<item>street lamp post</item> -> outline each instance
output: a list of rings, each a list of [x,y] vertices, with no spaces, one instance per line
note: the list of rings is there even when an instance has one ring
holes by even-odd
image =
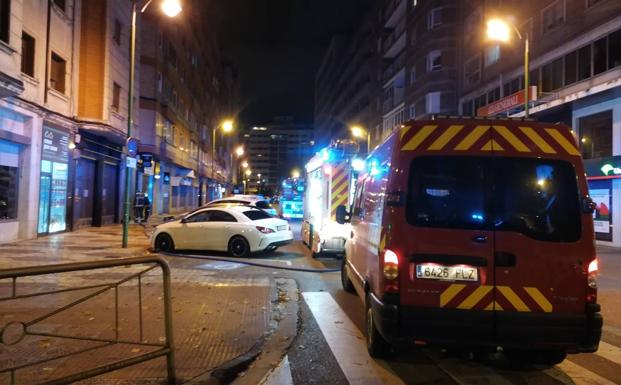
[[[370,145],[371,147],[370,138],[371,140],[370,132],[359,126],[353,126],[352,125],[351,130],[352,135],[356,138],[366,138],[367,149],[367,153],[370,153],[371,150]]]
[[[529,42],[529,35],[527,31],[524,36],[520,33],[519,29],[513,24],[500,19],[490,19],[487,23],[487,29],[486,34],[490,39],[506,43],[511,39],[511,29],[513,29],[519,39],[524,41],[524,95],[525,99],[524,104],[525,118],[529,118],[529,49],[530,51]]]
[[[211,172],[212,180],[214,177],[215,169],[216,147],[216,135],[217,127],[212,128],[212,159],[211,163],[212,167],[212,174]],[[230,120],[226,120],[221,123],[221,127],[224,133],[227,133],[233,130],[233,122]]]
[[[128,99],[127,134],[127,139],[131,138],[131,132],[133,123],[134,91],[135,76],[136,26],[138,11],[140,7],[140,13],[144,13],[149,5],[151,4],[152,0],[141,1],[139,0],[132,0],[131,4],[132,8],[130,36],[130,65]],[[131,181],[131,176],[126,166],[125,175],[126,173],[125,184],[125,199],[123,221],[122,248],[128,248],[128,231],[130,207],[130,193],[129,188]],[[161,9],[168,17],[174,17],[178,15],[182,9],[178,0],[163,0],[161,3]]]
[[[230,174],[231,178],[231,183],[233,183],[233,170],[235,170],[235,183],[238,183],[238,172],[237,161],[234,166],[233,159],[234,152],[238,160],[245,153],[244,148],[241,144],[235,150],[230,153],[230,164],[231,170]]]

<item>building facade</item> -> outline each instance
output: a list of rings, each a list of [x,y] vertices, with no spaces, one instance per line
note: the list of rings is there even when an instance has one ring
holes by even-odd
[[[240,132],[239,142],[243,144],[247,152],[246,160],[252,173],[249,177],[244,175],[245,170],[241,169],[240,174],[246,181],[246,191],[270,190],[274,191],[278,190],[283,179],[290,177],[292,172],[302,172],[305,162],[313,155],[314,133],[312,125],[296,123],[292,117],[288,116],[274,117],[274,121],[263,126],[244,127]]]
[[[621,247],[621,228],[614,225],[621,222],[621,129],[621,2],[613,0],[588,0],[584,1],[556,0],[533,1],[465,1],[462,10],[462,56],[460,110],[464,115],[485,114],[518,117],[524,117],[524,44],[527,36],[530,44],[529,89],[531,93],[529,108],[530,117],[542,121],[564,123],[572,127],[586,164],[591,195],[598,205],[595,220],[597,242]],[[506,15],[511,16],[522,38],[515,36],[505,45],[484,39],[483,32],[486,19]],[[521,102],[511,103],[515,95],[522,96]]]

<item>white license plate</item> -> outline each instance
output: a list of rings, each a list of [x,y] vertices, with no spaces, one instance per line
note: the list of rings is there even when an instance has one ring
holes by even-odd
[[[462,266],[445,266],[434,264],[418,264],[416,267],[416,277],[420,279],[434,279],[439,280],[462,281],[478,281],[478,271],[476,267]]]
[[[277,230],[279,231],[283,231],[287,229],[287,226],[285,225],[281,226],[277,226]]]

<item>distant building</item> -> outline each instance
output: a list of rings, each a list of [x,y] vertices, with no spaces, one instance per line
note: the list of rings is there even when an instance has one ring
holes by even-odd
[[[296,123],[292,117],[287,116],[275,117],[273,122],[263,125],[244,127],[240,132],[239,140],[245,147],[247,156],[244,158],[248,163],[252,173],[249,179],[248,188],[255,191],[260,183],[274,190],[278,189],[283,179],[289,177],[294,170],[302,172],[304,164],[314,153],[314,133],[312,125]]]
[[[465,115],[484,114],[518,117],[524,117],[523,93],[524,89],[524,41],[514,35],[509,43],[486,42],[483,35],[485,21],[494,16],[511,15],[523,39],[528,36],[530,44],[529,86],[536,87],[536,100],[530,102],[530,117],[541,121],[562,122],[573,127],[578,145],[585,160],[591,195],[599,205],[612,213],[596,214],[596,239],[608,245],[621,246],[621,226],[613,225],[621,222],[621,206],[614,205],[621,197],[621,146],[615,145],[621,142],[621,3],[617,0],[539,0],[490,2],[464,0],[460,18],[464,20],[462,32],[462,54],[460,112]],[[515,95],[523,96],[520,101]]]

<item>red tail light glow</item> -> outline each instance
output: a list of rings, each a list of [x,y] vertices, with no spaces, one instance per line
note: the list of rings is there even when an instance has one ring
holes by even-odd
[[[385,278],[389,280],[394,280],[398,278],[399,270],[399,259],[396,253],[389,249],[385,249],[384,254],[384,268],[383,270]]]
[[[588,267],[588,273],[591,274],[597,274],[598,270],[598,260],[597,258],[590,262],[590,263]]]
[[[256,226],[256,229],[262,233],[267,234],[276,232],[273,229],[261,226]]]
[[[598,272],[598,259],[596,258],[590,262],[587,269],[587,294],[586,298],[589,303],[597,303],[597,283],[596,279]]]

